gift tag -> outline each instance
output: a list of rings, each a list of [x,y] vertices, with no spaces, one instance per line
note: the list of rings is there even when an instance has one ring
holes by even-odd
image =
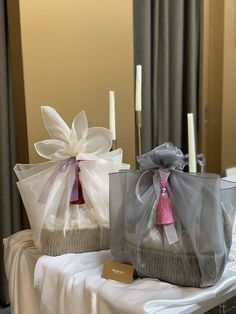
[[[132,283],[133,279],[134,267],[131,265],[126,264],[112,261],[110,260],[104,262],[102,277],[106,279],[110,279],[124,283]]]

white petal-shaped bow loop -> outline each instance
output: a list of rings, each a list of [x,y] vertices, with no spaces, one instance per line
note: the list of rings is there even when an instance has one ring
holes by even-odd
[[[46,159],[55,160],[62,160],[71,157],[76,157],[77,160],[81,159],[94,160],[101,158],[103,159],[110,150],[112,146],[112,132],[106,128],[96,127],[88,128],[88,124],[85,112],[83,111],[78,114],[73,120],[71,130],[54,108],[47,106],[42,106],[41,109],[44,123],[52,139],[42,141],[35,143],[35,148],[38,154]]]

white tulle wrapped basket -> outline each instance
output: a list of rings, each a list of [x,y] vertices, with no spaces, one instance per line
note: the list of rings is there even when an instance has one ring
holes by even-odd
[[[17,164],[14,169],[19,180],[17,184],[29,219],[35,244],[43,253],[51,256],[67,253],[74,253],[106,249],[109,247],[109,173],[129,168],[129,165],[122,163],[122,149],[111,151],[112,141],[112,134],[108,129],[100,127],[88,128],[86,116],[84,112],[79,113],[74,119],[70,129],[57,112],[49,106],[42,106],[43,121],[51,138],[34,144],[39,155],[50,161],[37,164]]]

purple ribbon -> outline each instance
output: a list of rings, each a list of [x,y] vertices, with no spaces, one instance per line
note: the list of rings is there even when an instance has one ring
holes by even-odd
[[[57,165],[52,173],[49,177],[44,186],[40,194],[39,198],[39,202],[42,203],[46,203],[47,200],[52,187],[56,179],[59,174],[66,171],[68,167],[75,164],[76,163],[77,165],[75,169],[76,172],[75,179],[72,190],[70,198],[70,203],[73,204],[84,204],[85,202],[84,200],[82,187],[79,175],[80,170],[79,165],[79,161],[77,161],[75,157],[71,157],[65,160],[64,160]]]

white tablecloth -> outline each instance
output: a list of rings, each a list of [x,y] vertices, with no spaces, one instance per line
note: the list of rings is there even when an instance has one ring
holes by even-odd
[[[219,283],[213,287],[205,289],[185,288],[172,285],[157,280],[147,279],[139,279],[128,285],[100,278],[104,260],[111,258],[109,251],[94,252],[79,254],[68,254],[56,257],[41,256],[32,243],[30,231],[23,231],[4,240],[6,272],[9,280],[10,297],[14,314],[36,314],[40,313],[53,314],[93,313],[104,314],[112,313],[117,314],[161,313],[163,314],[192,313],[196,307],[201,309],[201,305],[208,303],[224,293],[235,285],[236,292],[236,241],[233,245],[229,262]],[[33,274],[35,268],[34,283],[37,289],[33,288]]]
[[[4,247],[5,269],[9,284],[9,292],[11,307],[11,314],[40,314],[39,305],[39,299],[37,291],[34,287],[34,274],[35,266],[37,261],[41,255],[37,249],[36,249],[32,240],[32,234],[30,230],[26,230],[17,233],[6,239],[4,239]]]
[[[158,280],[146,279],[140,279],[136,280],[131,284],[124,284],[109,280],[101,279],[101,273],[104,260],[111,258],[109,251],[96,252],[79,254],[69,254],[58,257],[43,256],[38,260],[35,271],[35,284],[38,288],[41,294],[41,305],[46,313],[70,314],[79,313],[119,314],[158,313],[163,309],[163,313],[169,313],[170,308],[175,308],[175,313],[179,313],[177,306],[190,305],[200,303],[216,297],[220,292],[236,283],[236,242],[231,252],[230,260],[220,281],[213,287],[205,289],[178,287]]]

